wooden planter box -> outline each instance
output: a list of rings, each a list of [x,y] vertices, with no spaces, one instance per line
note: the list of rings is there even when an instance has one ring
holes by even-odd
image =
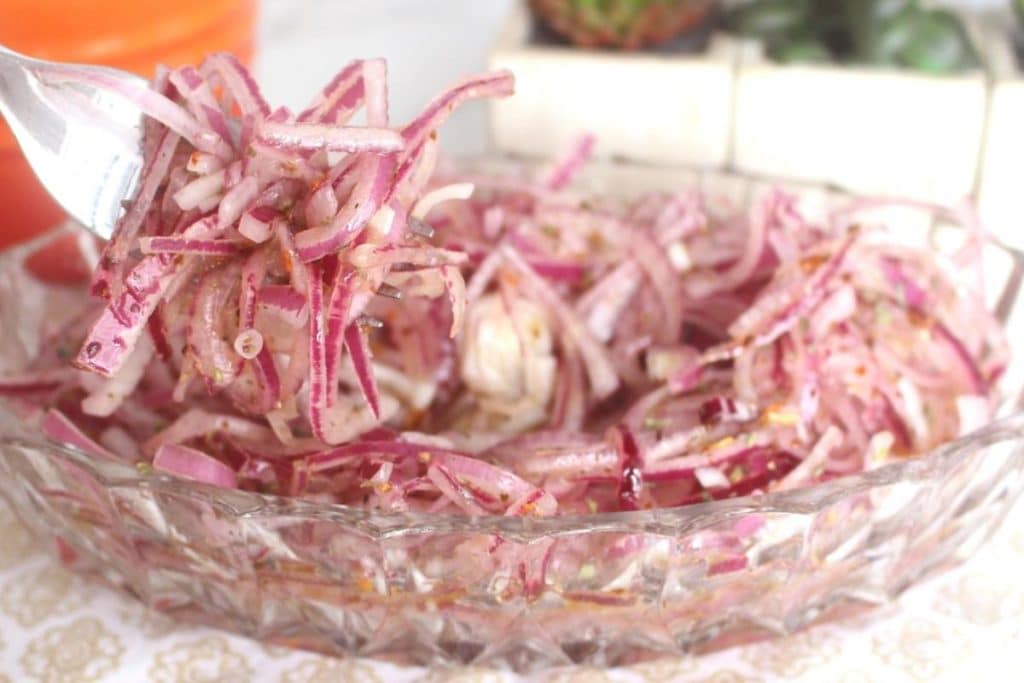
[[[489,105],[495,147],[502,152],[531,157],[548,157],[559,152],[583,131],[597,135],[596,155],[656,164],[720,167],[728,163],[735,67],[738,54],[737,42],[724,35],[713,35],[704,54],[672,53],[669,49],[653,52],[626,53],[584,50],[546,42],[539,38],[527,9],[517,2],[490,54],[490,68],[507,68],[516,74],[516,95]]]
[[[737,80],[732,163],[737,170],[758,175],[832,184],[855,193],[892,195],[949,203],[971,193],[975,184],[986,113],[986,75],[981,71],[949,76],[933,76],[903,70],[824,65],[781,65],[771,62],[757,43],[746,43],[741,52]]]
[[[991,71],[992,79],[988,118],[978,193],[978,202],[982,218],[988,228],[995,232],[1004,242],[1019,249],[1024,249],[1024,160],[1024,69],[1018,60],[1013,47],[1013,32],[1020,30],[1016,21],[1009,13],[999,13],[984,17],[986,55]]]

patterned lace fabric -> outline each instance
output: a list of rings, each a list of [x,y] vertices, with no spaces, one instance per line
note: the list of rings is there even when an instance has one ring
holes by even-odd
[[[272,683],[456,681],[462,683],[516,683],[539,680],[548,683],[628,683],[683,681],[720,683],[786,681],[889,682],[1003,680],[1024,661],[1024,587],[1018,577],[1024,562],[1024,504],[1017,505],[997,535],[963,566],[910,589],[896,603],[844,621],[823,625],[787,638],[738,647],[695,659],[665,659],[621,669],[561,669],[530,677],[483,669],[424,670],[363,659],[341,660],[264,645],[212,629],[180,625],[99,584],[66,571],[40,548],[4,505],[0,504],[0,682],[83,683],[92,682],[227,683],[254,681]]]

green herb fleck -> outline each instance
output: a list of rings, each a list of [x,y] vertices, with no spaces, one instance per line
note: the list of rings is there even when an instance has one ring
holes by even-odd
[[[888,306],[882,303],[876,305],[875,312],[877,321],[880,325],[887,326],[892,322],[892,311]]]
[[[645,428],[654,430],[661,429],[667,425],[667,421],[664,419],[651,416],[646,416],[643,424]]]

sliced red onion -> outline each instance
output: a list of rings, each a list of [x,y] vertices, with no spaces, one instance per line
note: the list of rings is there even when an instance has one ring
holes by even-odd
[[[579,137],[569,148],[566,154],[557,161],[542,181],[542,185],[551,190],[558,191],[566,188],[591,157],[596,143],[596,137],[589,133]]]
[[[310,422],[316,437],[327,443],[338,443],[328,430],[327,413],[336,403],[339,364],[344,341],[343,333],[348,325],[351,305],[355,290],[354,273],[339,268],[333,283],[329,300],[325,306],[323,299],[323,271],[320,261],[307,265],[309,317],[309,362]]]
[[[209,272],[200,279],[192,305],[186,337],[198,371],[211,389],[223,388],[231,384],[241,369],[241,359],[228,339],[228,322],[223,314],[227,307],[234,284],[238,281],[241,269],[236,263],[219,270]]]
[[[1007,363],[1007,345],[992,317],[932,255],[812,224],[799,215],[794,197],[774,192],[749,215],[727,215],[696,192],[653,194],[629,201],[564,193],[594,144],[585,137],[538,184],[521,175],[499,178],[460,175],[438,160],[437,127],[463,100],[511,93],[512,77],[501,72],[468,79],[443,93],[405,127],[390,128],[386,65],[379,59],[350,64],[298,118],[284,108],[271,111],[247,71],[230,56],[213,55],[199,68],[159,72],[157,96],[127,92],[157,117],[143,122],[144,168],[139,191],[97,269],[95,289],[107,302],[92,330],[76,322],[44,336],[57,341],[24,376],[0,381],[0,393],[19,393],[34,402],[77,400],[84,390],[88,429],[64,434],[65,441],[99,448],[87,432],[128,460],[156,460],[166,469],[213,483],[391,510],[533,515],[641,509],[779,489],[877,466],[891,458],[929,449],[989,420],[996,404],[990,384]],[[545,345],[545,377],[507,394],[473,383],[456,337],[480,306],[516,299],[537,308],[537,316],[503,331],[521,352],[553,325],[561,334]],[[550,542],[521,557],[501,542],[482,551],[518,569],[528,592],[539,590],[552,555]],[[76,371],[52,374],[63,340],[86,337],[75,364],[106,375],[106,380]],[[738,539],[707,534],[706,545],[726,552],[714,571],[739,569]],[[976,260],[982,232],[974,226],[972,247],[955,258]],[[612,550],[625,558],[643,549],[628,539]],[[365,105],[367,126],[349,125]],[[50,416],[52,431],[71,422]],[[145,437],[142,450],[125,441]],[[384,326],[368,338],[369,322]]]
[[[0,394],[9,396],[52,391],[66,383],[73,382],[76,378],[76,371],[72,368],[61,367],[33,372],[29,372],[17,375],[0,376]]]
[[[932,327],[934,334],[951,348],[955,358],[959,361],[963,373],[968,379],[972,388],[977,395],[985,395],[988,391],[988,384],[977,365],[970,354],[959,339],[941,322],[935,321]]]
[[[317,99],[297,116],[297,122],[325,122],[338,123],[347,119],[364,97],[363,74],[364,60],[356,60],[340,71],[323,89]],[[341,112],[348,115],[339,115]]]
[[[261,288],[257,295],[257,303],[291,327],[302,327],[308,319],[309,310],[305,297],[289,285],[266,285]]]
[[[445,498],[454,503],[466,513],[472,515],[480,515],[486,512],[481,502],[493,502],[489,500],[478,502],[478,496],[472,489],[458,481],[458,479],[442,465],[434,464],[427,468],[427,478],[435,484]]]
[[[466,286],[460,271],[454,266],[446,265],[439,268],[452,309],[452,322],[449,335],[453,339],[462,328],[467,303]]]
[[[227,122],[205,79],[192,66],[184,66],[170,72],[169,79],[178,91],[185,99],[186,104],[192,113],[200,123],[213,132],[223,141],[231,141],[231,134]]]
[[[121,368],[114,376],[104,381],[82,401],[81,407],[84,414],[100,417],[109,417],[129,395],[135,391],[154,353],[154,347],[144,335],[139,340]]]
[[[914,309],[923,309],[927,302],[928,296],[911,278],[906,275],[896,258],[881,258],[881,267],[886,278],[895,286],[899,287],[907,306]]]
[[[200,451],[190,448],[174,444],[170,444],[159,447],[153,459],[153,465],[154,469],[186,478],[198,482],[224,488],[237,488],[237,478],[234,470],[215,458]]]
[[[411,247],[379,246],[367,243],[353,248],[349,253],[348,260],[354,267],[362,269],[368,269],[394,265],[400,263],[408,264],[419,267],[438,267],[458,265],[468,261],[468,257],[464,252],[426,247]]]
[[[139,247],[143,254],[185,254],[205,256],[230,256],[242,251],[239,243],[233,240],[217,239],[193,239],[182,237],[142,237],[138,239]]]
[[[174,199],[178,206],[185,211],[199,207],[203,201],[216,196],[223,190],[225,185],[226,169],[220,169],[209,174],[198,178],[190,182],[174,194]]]
[[[90,332],[74,362],[76,366],[109,377],[114,375],[121,368],[128,354],[137,341],[147,321],[183,263],[173,255],[161,254],[146,257],[130,272],[123,292],[110,302]],[[194,232],[200,233],[204,230],[199,226]]]
[[[430,132],[437,129],[456,107],[469,100],[476,99],[508,96],[512,94],[514,89],[514,79],[511,73],[506,71],[498,71],[465,79],[454,85],[450,89],[433,100],[417,118],[401,130],[406,150],[415,150]]]
[[[163,134],[154,154],[149,158],[141,174],[139,189],[128,209],[115,227],[114,232],[104,251],[104,259],[120,262],[126,257],[146,215],[149,211],[157,192],[169,169],[181,137],[168,129]]]
[[[571,339],[582,355],[592,391],[597,398],[604,398],[611,394],[619,386],[619,379],[605,349],[593,339],[572,311],[552,289],[536,274],[525,260],[512,247],[506,246],[501,249],[504,259],[516,268],[537,298],[550,308],[563,327],[564,333]]]
[[[218,227],[225,228],[235,223],[257,198],[259,191],[259,184],[256,178],[252,176],[245,176],[224,195],[219,204],[217,214]]]
[[[247,329],[242,331],[236,336],[232,346],[236,353],[243,358],[247,360],[251,360],[257,357],[264,349],[264,341],[261,333],[254,329]]]
[[[89,455],[105,460],[117,460],[117,457],[86,435],[69,419],[62,413],[56,410],[50,410],[44,415],[40,428],[43,434],[53,440],[77,449]]]
[[[563,356],[557,380],[557,384],[550,424],[551,428],[569,431],[575,431],[581,429],[585,418],[586,410],[586,399],[584,391],[584,373],[579,352],[575,345],[569,344],[563,344]]]
[[[426,449],[416,457],[422,457],[426,462],[441,465],[464,485],[498,503],[507,502],[509,507],[518,503],[520,508],[513,514],[529,514],[543,516],[554,514],[558,506],[554,498],[514,475],[475,458],[444,452],[436,452]],[[536,497],[532,502],[524,501],[524,497]]]
[[[638,234],[633,243],[635,261],[646,275],[658,297],[662,311],[662,321],[658,328],[656,339],[664,344],[678,341],[684,316],[684,308],[687,304],[683,288],[665,251],[656,241],[653,235]]]
[[[264,344],[253,360],[251,364],[262,392],[256,410],[262,414],[266,414],[278,407],[282,395],[280,374],[268,348]]]
[[[211,434],[220,434],[229,435],[253,443],[269,443],[273,438],[273,433],[269,428],[247,419],[231,415],[212,413],[198,409],[190,409],[184,413],[171,424],[143,443],[142,448],[143,452],[151,456],[164,445],[184,443]]]
[[[429,192],[417,201],[411,212],[411,216],[420,219],[425,219],[432,209],[446,202],[454,200],[465,201],[473,195],[474,187],[472,183],[454,183]]]
[[[694,475],[702,487],[706,489],[718,488],[727,489],[730,485],[729,479],[722,473],[720,469],[713,467],[699,467],[694,470]]]
[[[128,462],[138,462],[142,460],[142,453],[137,439],[125,430],[113,424],[104,430],[100,435],[98,440],[101,445],[112,453],[117,455],[121,460]]]
[[[638,444],[635,436],[628,426],[621,424],[615,426],[609,430],[609,439],[615,447],[620,457],[620,472],[616,490],[619,509],[624,510],[634,510],[639,509],[645,499],[644,482],[644,462],[642,450]]]
[[[289,123],[281,123],[265,120],[258,132],[258,139],[268,144],[289,148],[312,150],[326,149],[330,151],[353,152],[390,152],[402,150],[404,144],[401,135],[389,129],[383,128],[342,127],[321,124]]]
[[[338,203],[334,188],[330,183],[324,183],[309,196],[306,203],[305,215],[307,225],[316,226],[329,223],[338,212]]]
[[[239,233],[248,239],[256,243],[262,243],[268,240],[273,233],[272,223],[279,213],[270,206],[260,206],[254,208],[242,215],[238,228]]]
[[[346,329],[344,338],[345,344],[365,400],[376,418],[380,418],[380,397],[371,363],[371,358],[365,334],[357,323],[351,323]]]
[[[224,168],[224,160],[212,154],[196,151],[189,155],[188,161],[185,168],[190,173],[202,176],[218,171]]]
[[[241,331],[253,330],[256,318],[257,299],[269,267],[270,253],[267,248],[254,250],[247,258],[241,270],[240,285],[238,325]]]
[[[360,161],[356,169],[362,176],[350,196],[329,226],[310,228],[296,235],[295,241],[298,254],[302,261],[307,262],[319,259],[351,242],[381,206],[388,192],[394,169],[394,159],[389,155],[377,158],[369,156]]]
[[[632,260],[617,267],[596,284],[577,301],[575,309],[584,320],[588,330],[599,342],[606,342],[610,340],[620,317],[627,307],[639,288],[641,275],[639,267]]]
[[[857,231],[851,230],[832,254],[822,263],[816,267],[808,282],[782,292],[780,296],[766,296],[737,319],[729,328],[729,333],[737,339],[752,338],[752,345],[762,346],[773,342],[797,324],[801,317],[817,307],[826,293],[826,287],[839,270],[857,237]]]
[[[263,117],[267,117],[271,114],[269,106],[263,97],[259,87],[249,72],[233,54],[221,52],[210,55],[204,61],[201,70],[205,73],[218,75],[233,99],[240,108],[242,114]]]
[[[387,127],[389,123],[387,78],[388,78],[386,61],[380,58],[367,60],[363,64],[363,77],[366,105],[367,125],[371,127]]]

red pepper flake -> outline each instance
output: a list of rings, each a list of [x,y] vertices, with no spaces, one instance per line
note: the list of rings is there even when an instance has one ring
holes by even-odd
[[[620,510],[639,510],[643,484],[642,472],[643,464],[638,445],[632,432],[624,425],[618,425],[612,428],[612,438],[619,453],[621,465],[619,482],[617,488],[617,496]]]

